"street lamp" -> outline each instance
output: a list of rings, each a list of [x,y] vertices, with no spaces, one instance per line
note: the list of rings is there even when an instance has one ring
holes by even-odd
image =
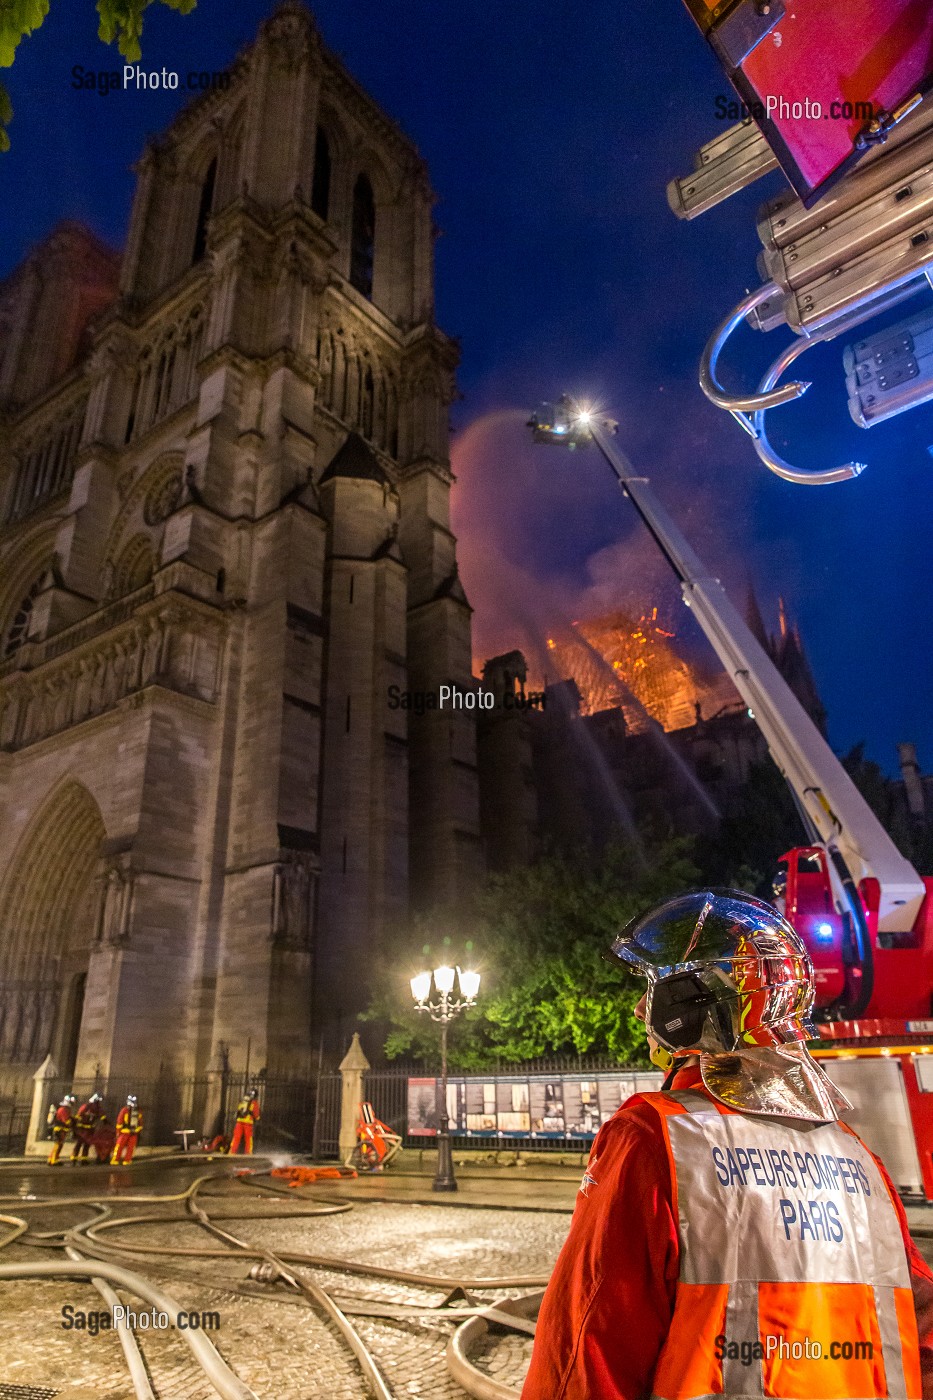
[[[475,1005],[481,978],[479,972],[456,969],[445,964],[433,970],[422,972],[411,978],[410,983],[417,1010],[426,1013],[441,1026],[442,1103],[437,1136],[438,1152],[437,1171],[431,1188],[435,1191],[453,1192],[458,1189],[453,1166],[447,1109],[448,1068],[447,1061],[447,1039],[449,1023],[463,1010]],[[459,979],[459,995],[454,995],[454,987]],[[431,999],[432,979],[435,991],[435,999]]]

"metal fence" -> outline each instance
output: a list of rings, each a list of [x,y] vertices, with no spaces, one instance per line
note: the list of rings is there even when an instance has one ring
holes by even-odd
[[[315,1159],[336,1159],[339,1155],[339,1138],[342,1089],[342,1077],[337,1071],[319,1072],[315,1082],[315,1106],[311,1150]]]
[[[18,1156],[24,1151],[31,1110],[31,1101],[26,1101],[14,1095],[8,1098],[0,1099],[0,1156]]]
[[[104,1098],[103,1110],[113,1122],[130,1092],[136,1096],[143,1118],[142,1142],[148,1146],[179,1145],[184,1130],[193,1134],[193,1140],[210,1140],[220,1134],[230,1135],[236,1103],[252,1084],[258,1085],[262,1116],[254,1138],[258,1151],[299,1153],[312,1151],[315,1125],[315,1082],[306,1080],[248,1079],[245,1075],[229,1073],[195,1077],[161,1076],[149,1081],[112,1076],[74,1080],[58,1079],[47,1081],[42,1122],[46,1121],[47,1110],[66,1094],[74,1094],[79,1104],[96,1092]]]
[[[619,1067],[610,1057],[537,1060],[494,1072],[449,1075],[447,1111],[456,1149],[586,1152],[600,1126],[631,1094],[659,1088],[664,1076],[653,1068]],[[431,1069],[407,1066],[392,1070],[368,1071],[364,1077],[364,1092],[379,1118],[400,1134],[406,1147],[432,1149],[441,1103],[441,1082]]]
[[[145,1121],[141,1142],[147,1146],[179,1145],[182,1130],[191,1130],[194,1141],[231,1133],[235,1104],[253,1083],[258,1087],[262,1115],[254,1137],[257,1152],[310,1154],[319,1159],[335,1159],[339,1154],[342,1078],[334,1068],[322,1068],[311,1079],[253,1078],[230,1071],[195,1077],[176,1077],[164,1073],[146,1082],[117,1076],[47,1081],[41,1121],[45,1123],[48,1108],[72,1092],[80,1105],[95,1091],[104,1097],[104,1110],[113,1122],[128,1093],[136,1094]],[[607,1057],[567,1057],[532,1061],[481,1072],[451,1072],[451,1117],[458,1148],[545,1150],[585,1149],[598,1126],[623,1096],[661,1077],[650,1071],[617,1066]],[[417,1080],[436,1108],[435,1069],[414,1062],[367,1070],[362,1091],[380,1119],[402,1135],[407,1147],[432,1148],[433,1133],[409,1131],[409,1079]],[[527,1086],[528,1131],[519,1131],[501,1118],[492,1132],[467,1127],[467,1085]],[[569,1107],[566,1131],[536,1131],[534,1114],[551,1112],[544,1101],[570,1100],[576,1091],[561,1087],[581,1078],[593,1083],[592,1107],[582,1123],[571,1125]],[[0,1154],[13,1155],[23,1151],[32,1103],[10,1096],[0,1098]],[[610,1080],[616,1087],[611,1102],[596,1081]],[[456,1082],[464,1086],[462,1092],[452,1089]],[[463,1122],[457,1125],[459,1103]]]

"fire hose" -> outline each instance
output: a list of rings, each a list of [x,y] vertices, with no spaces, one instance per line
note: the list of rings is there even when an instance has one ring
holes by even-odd
[[[93,1280],[100,1278],[116,1284],[162,1311],[177,1317],[183,1310],[176,1300],[137,1275],[117,1265],[99,1260],[69,1260],[65,1261],[27,1262],[16,1264],[0,1264],[0,1280],[32,1278],[76,1278]],[[185,1330],[181,1334],[216,1391],[225,1400],[259,1400],[254,1391],[245,1385],[227,1365],[208,1338],[199,1331]]]
[[[125,1357],[137,1400],[157,1400],[152,1390],[143,1358],[134,1332],[122,1314],[118,1317],[115,1310],[121,1307],[119,1297],[102,1277],[92,1277],[92,1282],[116,1320],[116,1329]],[[69,1246],[65,1250],[66,1256],[75,1261],[83,1261],[83,1256]]]
[[[121,1197],[121,1203],[185,1203],[188,1216],[226,1246],[218,1249],[140,1245],[121,1239],[118,1245],[99,1239],[100,1232],[139,1224],[166,1223],[166,1216],[150,1214],[109,1218],[111,1208],[89,1194],[33,1202],[13,1197],[21,1211],[63,1204],[94,1206],[96,1216],[68,1230],[30,1233],[28,1243],[67,1249],[69,1264],[0,1265],[0,1278],[66,1276],[89,1278],[113,1307],[108,1279],[145,1298],[159,1291],[116,1261],[131,1254],[197,1260],[252,1258],[260,1262],[250,1275],[265,1283],[282,1281],[338,1329],[377,1400],[392,1400],[392,1393],[348,1315],[418,1319],[427,1315],[465,1321],[448,1348],[447,1367],[468,1392],[478,1397],[513,1397],[518,1394],[485,1376],[466,1359],[465,1347],[486,1331],[490,1322],[529,1328],[514,1320],[516,1299],[494,1307],[473,1304],[458,1309],[436,1304],[388,1304],[350,1295],[337,1301],[325,1290],[288,1266],[324,1269],[431,1288],[461,1291],[466,1299],[468,1289],[541,1288],[548,1279],[537,1276],[468,1279],[398,1270],[338,1257],[293,1251],[275,1252],[252,1246],[217,1226],[195,1199],[202,1186],[213,1179],[229,1180],[227,1172],[201,1175],[180,1193]],[[201,1334],[184,1333],[186,1342],[196,1336],[207,1345],[191,1349],[217,1393],[243,1400],[254,1396]],[[138,1400],[151,1400],[152,1393],[135,1337],[128,1331],[120,1336]],[[288,1203],[287,1216],[331,1215],[353,1209],[352,1203],[317,1201],[298,1211],[295,1194],[271,1189]],[[198,1275],[165,1265],[165,1272],[193,1283],[199,1276],[204,1285],[271,1301],[269,1296],[228,1279],[218,1284],[216,1274]],[[15,1231],[0,1243],[0,1249],[29,1231],[28,1222],[17,1216],[0,1216]],[[161,1309],[177,1316],[180,1310],[173,1298],[160,1294],[166,1300]],[[299,1302],[299,1296],[278,1295],[275,1300]],[[253,1219],[284,1218],[277,1214]]]

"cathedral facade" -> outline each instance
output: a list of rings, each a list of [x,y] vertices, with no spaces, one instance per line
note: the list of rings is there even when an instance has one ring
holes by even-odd
[[[286,0],[232,67],[229,88],[200,96],[141,156],[126,248],[118,257],[78,225],[62,224],[0,287],[0,1067],[25,1079],[49,1053],[63,1075],[201,1073],[223,1053],[277,1073],[305,1073],[323,1034],[335,1048],[365,1000],[367,955],[388,925],[419,907],[462,906],[481,873],[474,727],[469,716],[431,711],[418,717],[386,704],[389,687],[420,691],[471,684],[470,610],[459,581],[449,518],[448,406],[453,396],[457,350],[433,321],[432,192],[418,151],[323,47],[307,9]]]

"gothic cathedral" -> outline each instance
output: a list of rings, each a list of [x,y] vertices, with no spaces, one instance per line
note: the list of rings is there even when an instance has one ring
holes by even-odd
[[[386,692],[471,685],[471,626],[449,523],[448,406],[454,393],[455,347],[433,322],[432,193],[418,152],[322,45],[307,9],[286,0],[231,69],[229,87],[199,96],[141,156],[126,248],[119,258],[78,224],[62,223],[0,287],[0,1073],[25,1080],[49,1053],[63,1075],[203,1073],[221,1047],[275,1073],[305,1073],[323,1034],[339,1050],[365,997],[368,958],[387,928],[420,909],[462,905],[481,874],[474,724],[469,715],[391,709]]]

